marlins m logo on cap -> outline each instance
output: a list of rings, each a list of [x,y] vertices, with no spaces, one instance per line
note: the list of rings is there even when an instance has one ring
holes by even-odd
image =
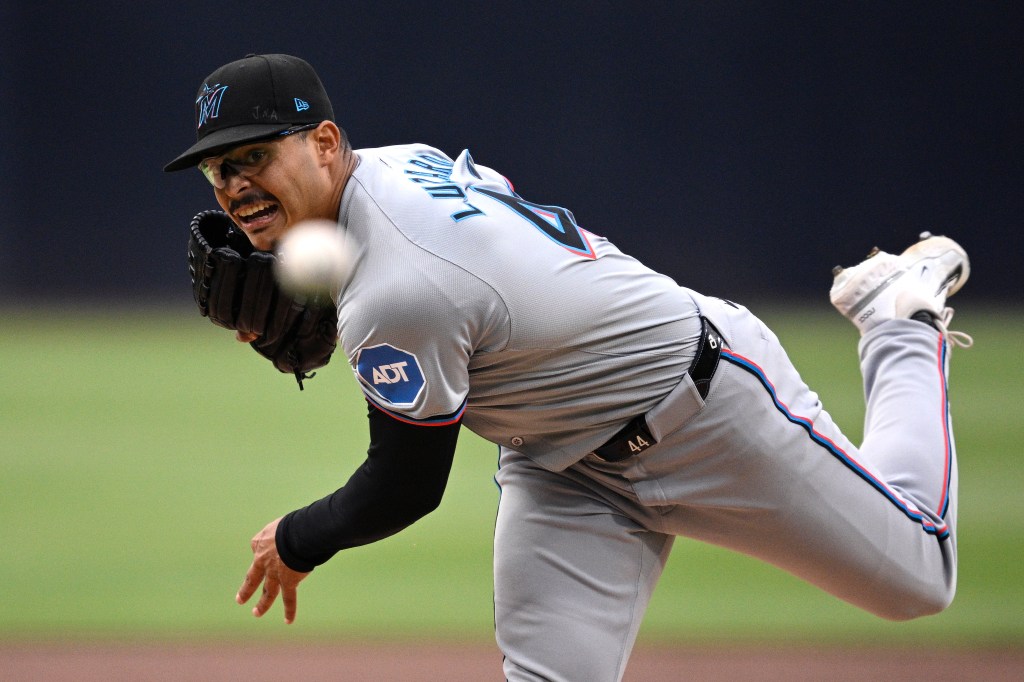
[[[196,100],[197,112],[197,127],[203,126],[209,119],[218,117],[223,96],[229,86],[217,84],[212,87],[204,83],[203,88],[199,96]]]

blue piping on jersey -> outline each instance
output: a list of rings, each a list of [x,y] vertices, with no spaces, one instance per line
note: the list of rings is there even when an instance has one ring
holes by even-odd
[[[939,338],[938,363],[938,373],[941,379],[941,402],[943,413],[943,430],[945,453],[945,466],[941,502],[938,513],[941,518],[945,518],[948,511],[951,473],[951,467],[953,459],[953,440],[951,436],[951,417],[947,395],[947,378],[945,372],[948,347],[943,336]]]
[[[467,400],[465,400],[456,411],[450,414],[421,420],[414,419],[393,411],[386,408],[380,403],[364,393],[364,398],[375,407],[389,416],[401,422],[413,425],[437,427],[454,424],[460,421],[466,408]]]
[[[724,347],[720,357],[753,374],[768,392],[777,409],[791,422],[805,429],[813,441],[828,451],[843,464],[868,483],[884,496],[906,516],[916,522],[920,523],[925,532],[934,535],[941,540],[948,538],[950,533],[947,525],[936,526],[932,520],[904,500],[894,491],[868,471],[830,439],[816,431],[813,423],[810,419],[792,414],[787,406],[780,401],[773,385],[760,367],[750,360]],[[946,459],[946,485],[949,478],[950,452],[947,447]]]

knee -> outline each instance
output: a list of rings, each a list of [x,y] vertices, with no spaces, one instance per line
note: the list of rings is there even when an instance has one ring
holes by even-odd
[[[952,603],[955,593],[955,586],[941,586],[934,586],[930,589],[920,589],[892,596],[888,599],[877,609],[872,609],[877,615],[889,621],[907,621],[926,616],[934,615],[943,611]]]

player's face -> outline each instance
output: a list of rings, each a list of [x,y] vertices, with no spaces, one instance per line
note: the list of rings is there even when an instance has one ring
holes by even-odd
[[[318,217],[315,210],[321,182],[314,144],[304,135],[292,135],[237,147],[223,155],[204,160],[200,165],[200,169],[213,185],[217,201],[248,237],[256,249],[270,251],[289,227],[303,220]]]

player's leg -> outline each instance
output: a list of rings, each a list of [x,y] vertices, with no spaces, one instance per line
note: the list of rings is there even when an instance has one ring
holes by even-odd
[[[868,406],[864,446],[857,448],[845,438],[799,376],[773,334],[747,311],[697,296],[702,311],[719,326],[728,343],[704,409],[683,428],[665,438],[622,470],[645,503],[667,509],[662,517],[665,530],[713,542],[767,560],[867,610],[896,620],[939,611],[950,602],[955,586],[956,461],[946,397],[947,346],[936,329],[910,318],[918,310],[928,311],[939,328],[949,319],[944,298],[966,280],[968,269],[963,250],[948,239],[927,239],[898,257],[888,255],[837,279],[839,307],[865,332],[860,347]]]
[[[836,278],[830,296],[835,307],[856,325],[863,335],[860,346],[861,363],[867,406],[862,451],[868,453],[886,481],[899,491],[914,483],[907,475],[919,466],[914,457],[922,449],[949,451],[949,464],[939,481],[930,481],[929,487],[914,492],[923,505],[946,518],[951,531],[955,529],[955,457],[946,393],[950,353],[955,345],[968,347],[974,342],[968,335],[946,329],[954,311],[944,306],[948,296],[955,294],[969,278],[970,263],[964,250],[951,239],[923,233],[919,241],[897,257],[874,249],[865,261],[850,269],[835,268]],[[903,386],[915,379],[930,376],[942,377],[919,395],[922,401],[915,406]],[[925,336],[927,345],[916,352],[906,346],[906,333]],[[907,317],[924,323],[942,333],[942,338],[911,323]]]
[[[668,535],[646,531],[619,511],[601,488],[581,477],[544,471],[522,455],[504,450],[497,478],[501,493],[495,536],[495,618],[497,642],[505,656],[504,670],[508,680],[591,681],[619,680],[622,676],[649,598],[666,560],[673,538]]]
[[[947,536],[955,548],[957,466],[951,417],[947,394],[950,348],[937,333],[914,321],[896,320],[867,334],[860,344],[861,365],[867,402],[863,440],[859,449],[879,473],[880,478],[899,495],[913,500],[935,525],[934,532],[940,539]]]
[[[953,532],[955,509],[955,455],[945,416],[944,375],[938,363],[938,334],[916,321],[894,321],[868,338],[867,363],[899,362],[902,376],[875,388],[871,407],[886,404],[891,416],[868,431],[875,440],[888,442],[883,431],[901,432],[915,428],[913,437],[904,439],[893,462],[882,462],[894,449],[857,448],[845,438],[772,338],[752,343],[740,341],[727,351],[706,407],[691,423],[639,457],[645,470],[635,488],[646,493],[654,482],[662,503],[672,508],[661,517],[666,530],[717,544],[766,560],[851,603],[886,618],[901,619],[937,612],[950,603],[955,585],[956,556]],[[913,411],[931,412],[931,417],[910,419]]]

